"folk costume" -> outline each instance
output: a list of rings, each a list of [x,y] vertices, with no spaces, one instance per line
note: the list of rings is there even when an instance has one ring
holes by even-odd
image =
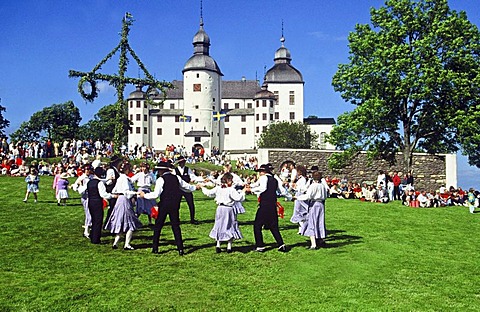
[[[148,169],[148,165],[146,163],[141,165],[142,170],[134,175],[131,179],[131,183],[137,183],[137,187],[138,191],[142,191],[145,193],[150,193],[151,189],[151,185],[153,185],[155,180],[154,176],[150,173]],[[149,219],[149,223],[151,223],[151,208],[156,205],[156,201],[151,199],[147,199],[139,197],[137,197],[136,202],[136,213],[139,218],[142,213],[148,215]]]
[[[59,204],[63,203],[63,205],[66,205],[66,201],[69,197],[68,190],[69,181],[68,180],[68,174],[66,173],[62,173],[56,184],[56,193],[57,205],[61,205]]]
[[[169,162],[159,162],[155,169],[158,170],[161,175],[157,180],[153,192],[142,195],[145,199],[153,199],[158,198],[161,200],[158,204],[158,215],[154,227],[154,232],[152,246],[152,253],[158,253],[159,238],[167,216],[168,214],[170,221],[178,252],[181,257],[184,253],[184,249],[182,236],[180,226],[179,212],[182,192],[192,192],[197,188],[194,186],[187,183],[178,176],[172,174],[170,171],[173,167]]]
[[[254,222],[254,232],[256,247],[256,251],[261,252],[265,251],[262,230],[263,227],[270,230],[278,245],[278,251],[285,252],[287,251],[278,226],[277,201],[277,190],[281,192],[282,191],[277,180],[271,172],[272,169],[270,165],[261,165],[256,171],[260,172],[261,176],[255,184],[250,186],[253,193],[257,194],[259,201],[259,205]]]
[[[175,169],[176,175],[180,177],[184,182],[189,183],[196,180],[197,177],[194,175],[191,169],[185,166],[186,160],[182,155],[177,160],[178,165]],[[198,224],[198,222],[195,218],[195,205],[194,201],[193,194],[190,192],[181,191],[181,196],[185,198],[186,201],[189,208],[190,214],[190,224]]]
[[[119,178],[120,174],[118,170],[118,166],[122,163],[122,159],[115,155],[111,158],[110,164],[110,168],[106,171],[106,178],[105,176],[106,182],[105,181],[106,190],[109,194],[110,193],[112,192],[116,184],[117,179]],[[108,220],[111,214],[116,203],[116,198],[113,197],[108,200],[109,206],[106,217],[105,222]]]
[[[234,187],[223,184],[222,186],[217,186],[211,190],[202,187],[202,192],[209,197],[215,197],[215,201],[218,206],[216,210],[214,227],[212,229],[209,235],[211,238],[215,239],[217,243],[216,250],[217,253],[221,252],[220,246],[220,242],[224,241],[228,241],[227,252],[232,252],[232,241],[235,239],[242,239],[243,236],[239,228],[235,210],[235,204],[245,200],[245,193],[237,191]]]
[[[85,216],[84,225],[84,237],[89,238],[89,229],[92,225],[91,219],[91,215],[88,208],[88,203],[87,184],[93,177],[92,173],[92,169],[90,165],[84,165],[84,173],[80,176],[77,179],[72,186],[73,190],[78,192],[81,196],[81,202],[84,209]]]
[[[104,182],[100,181],[102,174],[103,176],[104,170],[100,167],[96,167],[94,171],[95,176],[87,182],[85,194],[86,192],[88,200],[87,203],[88,207],[91,218],[91,228],[90,237],[91,243],[96,244],[100,244],[100,240],[101,236],[103,219],[104,215],[103,199],[108,199],[113,198],[111,194],[106,192],[106,188]]]

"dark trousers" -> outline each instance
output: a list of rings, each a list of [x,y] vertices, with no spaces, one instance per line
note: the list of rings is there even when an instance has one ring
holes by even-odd
[[[399,186],[394,186],[393,196],[394,200],[400,200],[400,191]]]
[[[98,203],[89,203],[88,207],[91,217],[92,226],[91,227],[90,237],[91,243],[96,244],[100,244],[100,240],[102,231],[103,215],[104,217],[103,206],[103,201],[102,201]]]
[[[178,250],[183,250],[183,243],[181,231],[180,226],[179,211],[179,207],[171,208],[159,207],[158,217],[157,218],[154,227],[154,231],[152,249],[154,251],[158,251],[158,248],[161,231],[165,223],[167,215],[169,215],[170,222],[172,227],[172,229],[177,247]]]
[[[266,229],[268,228],[271,232],[279,247],[284,244],[284,243],[278,227],[278,218],[276,209],[276,205],[275,208],[269,207],[260,207],[257,211],[256,216],[254,222],[254,235],[255,239],[256,247],[264,247],[262,229],[264,225]]]
[[[195,220],[195,208],[193,194],[191,193],[186,192],[182,192],[182,195],[185,199],[188,205],[190,213],[190,219],[191,221]]]

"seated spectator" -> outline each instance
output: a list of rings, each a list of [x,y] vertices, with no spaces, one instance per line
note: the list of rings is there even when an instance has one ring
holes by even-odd
[[[418,196],[417,195],[417,199],[419,202],[420,207],[427,208],[432,206],[431,200],[427,197],[427,194],[425,190],[422,190]]]
[[[377,202],[386,203],[390,202],[389,201],[388,193],[386,189],[384,188],[383,183],[384,182],[380,182],[380,183],[378,186],[378,187],[375,198]]]

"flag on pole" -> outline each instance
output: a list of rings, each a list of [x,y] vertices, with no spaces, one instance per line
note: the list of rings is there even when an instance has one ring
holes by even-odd
[[[181,115],[180,117],[180,121],[183,122],[191,122],[192,120],[192,116]]]
[[[226,115],[223,111],[217,112],[213,111],[213,119],[214,121],[218,121],[223,119],[227,116]]]

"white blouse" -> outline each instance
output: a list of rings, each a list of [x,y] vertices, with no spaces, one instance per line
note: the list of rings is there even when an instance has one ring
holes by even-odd
[[[215,201],[217,205],[233,206],[236,201],[239,202],[245,200],[245,192],[239,192],[232,187],[228,187],[222,188],[221,186],[217,186],[210,190],[202,186],[202,191],[206,196],[211,197],[215,197]]]

